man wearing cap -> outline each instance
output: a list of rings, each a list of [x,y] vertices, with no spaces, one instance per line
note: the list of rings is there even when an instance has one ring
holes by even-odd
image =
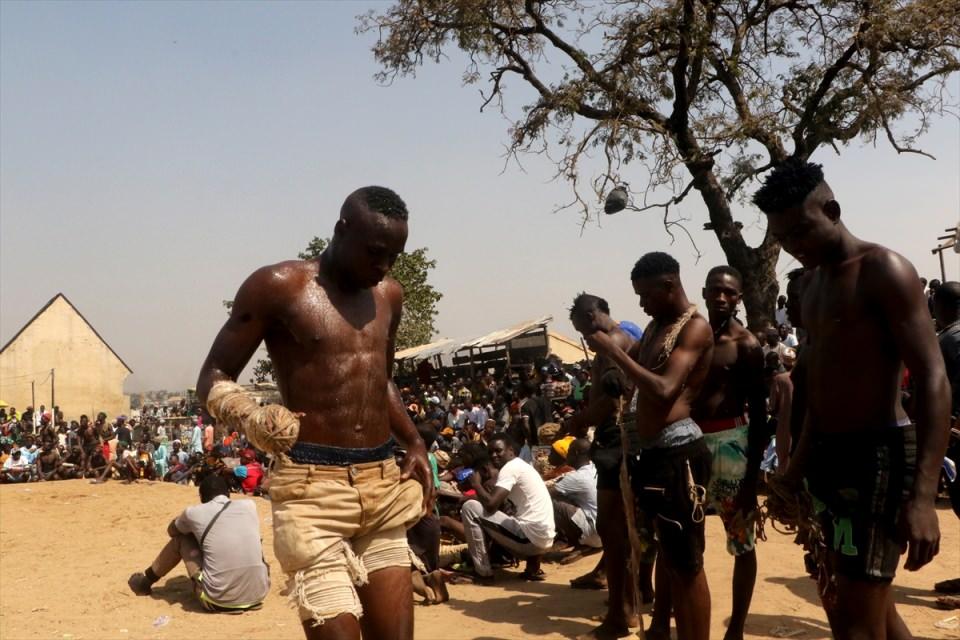
[[[565,458],[567,464],[575,470],[560,477],[549,489],[553,504],[557,536],[574,546],[603,547],[596,527],[597,511],[597,470],[590,458],[591,443],[587,438],[569,439],[564,438],[554,443],[554,450]]]
[[[13,483],[28,482],[30,479],[30,466],[26,461],[20,448],[16,448],[11,451],[10,457],[4,463],[0,475],[0,479],[4,482]]]

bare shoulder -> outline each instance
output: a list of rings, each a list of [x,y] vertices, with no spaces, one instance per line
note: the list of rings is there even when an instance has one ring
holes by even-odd
[[[735,327],[732,331],[739,350],[745,353],[762,353],[762,347],[754,334],[737,321]]]
[[[887,292],[896,291],[902,295],[906,295],[910,297],[922,296],[922,290],[917,272],[911,262],[897,252],[882,246],[874,244],[868,244],[862,256],[861,276],[873,292]]]
[[[677,344],[690,349],[697,349],[713,345],[713,332],[708,320],[697,311],[681,331],[678,337]]]
[[[404,296],[403,286],[394,278],[387,276],[374,288],[377,293],[385,297],[394,309],[401,309]]]
[[[290,260],[262,267],[254,271],[242,284],[234,301],[234,308],[251,309],[264,309],[289,302],[307,283],[317,276],[318,268],[314,261]]]
[[[616,345],[625,352],[629,353],[634,346],[635,342],[633,338],[619,327],[615,327],[613,331],[610,332],[610,335]]]

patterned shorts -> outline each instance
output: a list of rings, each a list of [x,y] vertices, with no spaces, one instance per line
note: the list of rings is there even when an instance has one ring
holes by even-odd
[[[719,514],[726,532],[728,552],[734,556],[742,555],[755,549],[755,525],[753,519],[744,519],[735,507],[734,500],[742,486],[747,467],[747,459],[748,425],[742,425],[724,431],[704,434],[704,441],[712,456],[712,471],[707,490],[707,503]]]

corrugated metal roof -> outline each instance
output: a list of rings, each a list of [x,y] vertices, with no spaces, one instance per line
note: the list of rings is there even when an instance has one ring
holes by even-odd
[[[512,339],[516,337],[545,326],[554,320],[550,315],[533,320],[524,322],[513,326],[509,328],[495,331],[465,342],[461,345],[459,350],[467,348],[473,348],[493,346],[507,343]]]
[[[450,339],[444,339],[434,342],[409,348],[396,352],[394,357],[396,361],[408,360],[421,361],[434,357],[436,355],[442,355],[456,351],[460,344],[460,342]]]
[[[417,362],[431,358],[437,355],[448,355],[464,349],[494,346],[504,344],[516,337],[545,326],[554,320],[550,315],[524,322],[505,329],[501,329],[469,340],[444,339],[426,344],[413,347],[396,352],[395,361],[412,360]]]

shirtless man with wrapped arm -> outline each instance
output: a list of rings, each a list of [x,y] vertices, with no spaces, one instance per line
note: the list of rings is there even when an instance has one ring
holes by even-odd
[[[273,515],[275,555],[289,578],[287,588],[292,603],[298,607],[305,634],[309,639],[348,638],[407,639],[414,637],[410,568],[415,562],[406,541],[406,528],[418,521],[434,487],[424,445],[406,412],[391,377],[396,333],[400,322],[403,293],[400,285],[386,275],[406,245],[408,209],[395,192],[378,186],[356,190],[344,202],[329,245],[318,259],[284,262],[259,269],[250,276],[237,293],[229,320],[219,333],[198,379],[198,394],[212,414],[233,429],[244,429],[252,445],[278,457],[270,485]],[[234,382],[262,341],[266,343],[284,405],[259,406]],[[400,466],[393,459],[396,444],[407,452]]]

